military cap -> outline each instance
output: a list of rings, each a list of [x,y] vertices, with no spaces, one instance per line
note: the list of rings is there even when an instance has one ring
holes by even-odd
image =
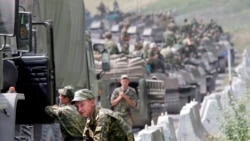
[[[58,93],[62,95],[66,96],[72,100],[74,96],[74,87],[70,86],[72,85],[68,85],[63,88],[58,90]]]
[[[81,89],[77,91],[76,91],[73,99],[72,102],[73,103],[77,101],[81,101],[95,99],[95,95],[93,94],[91,90],[85,89]]]
[[[121,75],[121,79],[129,79],[128,75],[124,74],[125,75]]]

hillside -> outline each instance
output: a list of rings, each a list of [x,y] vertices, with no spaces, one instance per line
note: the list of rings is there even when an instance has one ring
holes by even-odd
[[[242,50],[244,48],[249,48],[250,44],[250,18],[248,18],[250,14],[250,1],[248,0],[189,0],[117,0],[119,3],[122,10],[127,11],[139,11],[138,9],[144,13],[150,13],[165,10],[173,10],[176,14],[176,21],[181,24],[184,18],[192,18],[203,19],[206,23],[211,19],[216,20],[223,28],[226,32],[230,32],[232,36],[232,39],[235,44],[235,46],[238,50]],[[96,0],[92,1],[88,0],[85,0],[86,6],[92,13],[96,13],[96,8],[98,4],[99,4],[101,0]],[[111,8],[113,0],[103,0],[104,3]]]

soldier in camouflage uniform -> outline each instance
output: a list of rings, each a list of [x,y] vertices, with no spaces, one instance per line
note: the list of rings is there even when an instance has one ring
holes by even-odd
[[[164,58],[162,54],[160,53],[160,49],[159,51],[157,44],[156,46],[156,43],[151,43],[150,46],[149,54],[149,58],[147,62],[147,66],[149,67],[149,70],[146,70],[150,73],[155,73],[160,71],[158,70],[162,70],[159,72],[164,73],[165,73]]]
[[[65,141],[82,141],[83,137],[82,138],[82,133],[85,126],[86,120],[86,118],[82,117],[77,111],[77,110],[75,106],[71,104],[71,100],[72,100],[74,96],[73,87],[71,86],[66,86],[62,89],[60,89],[58,90],[59,94],[60,106],[56,105],[52,106],[47,106],[45,109],[46,113],[50,116],[57,120],[60,124],[61,130],[64,140]]]
[[[76,106],[78,111],[82,116],[87,117],[87,120],[85,128],[83,134],[84,141],[134,141],[134,137],[132,131],[121,116],[120,113],[111,111],[111,110],[99,107],[96,107],[95,100],[95,95],[90,90],[86,89],[82,89],[77,91],[76,90],[74,98],[72,101],[75,105]]]
[[[168,46],[172,47],[176,42],[176,38],[174,32],[172,31],[173,29],[173,27],[169,26],[163,34],[164,43],[164,47],[168,47]]]
[[[122,52],[126,54],[129,54],[129,36],[127,32],[128,29],[130,25],[127,21],[125,24],[124,22],[124,26],[122,30],[121,29],[121,34],[120,41],[122,49]]]
[[[105,48],[109,50],[110,55],[117,54],[119,54],[119,51],[117,45],[112,39],[112,34],[110,32],[106,32],[104,35],[105,40],[104,43]]]
[[[135,48],[133,52],[132,53],[132,57],[139,57],[144,58],[144,53],[142,49],[143,49],[143,47],[142,43],[138,42],[135,44]]]
[[[132,116],[131,108],[136,108],[136,103],[137,97],[135,89],[131,87],[129,87],[129,79],[127,75],[122,75],[121,77],[120,84],[121,82],[121,87],[116,88],[111,95],[111,105],[114,110],[115,111],[120,112],[125,121],[127,122],[131,129],[132,129],[132,124],[134,121],[133,114]]]

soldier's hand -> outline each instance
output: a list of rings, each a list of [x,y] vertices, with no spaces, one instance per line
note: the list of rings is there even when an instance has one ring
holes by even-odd
[[[60,106],[56,105],[51,106],[54,108],[58,108]]]
[[[121,92],[120,90],[119,95],[120,96],[123,98],[124,98],[125,94],[122,90]]]

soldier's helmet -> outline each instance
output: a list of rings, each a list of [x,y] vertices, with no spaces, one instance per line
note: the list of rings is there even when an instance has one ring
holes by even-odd
[[[62,95],[67,96],[71,101],[73,99],[74,95],[74,87],[70,85],[68,85],[63,88],[58,90],[58,93]]]
[[[112,37],[112,33],[110,32],[105,32],[104,34],[104,38],[111,38]]]

